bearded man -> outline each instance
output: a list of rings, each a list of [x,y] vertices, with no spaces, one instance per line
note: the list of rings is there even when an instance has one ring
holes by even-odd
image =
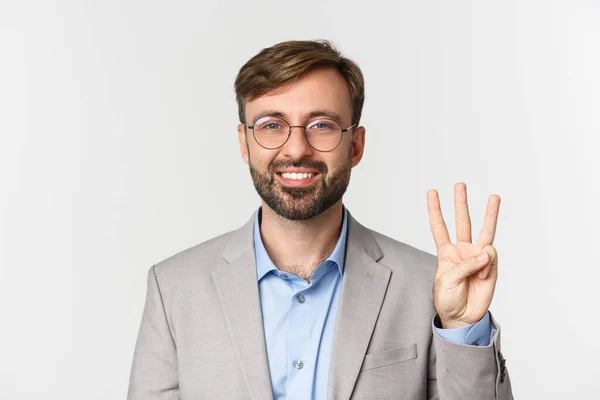
[[[436,190],[426,192],[430,225],[437,250],[436,256],[370,230],[354,219],[342,200],[350,179],[352,168],[359,164],[364,153],[366,128],[359,124],[364,101],[364,80],[360,68],[325,41],[288,41],[262,50],[241,68],[235,82],[240,123],[237,128],[241,154],[263,203],[242,227],[192,247],[154,265],[149,269],[146,301],[134,355],[128,396],[129,400],[216,399],[513,399],[512,390],[500,345],[500,327],[489,311],[498,275],[497,253],[493,245],[501,197],[490,195],[484,224],[477,241],[472,241],[465,183],[454,185],[457,244],[451,243]]]

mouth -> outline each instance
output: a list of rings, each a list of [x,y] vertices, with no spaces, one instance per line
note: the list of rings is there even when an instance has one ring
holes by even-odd
[[[281,171],[276,173],[277,178],[280,182],[286,186],[291,187],[306,187],[310,185],[316,181],[320,175],[320,173],[313,171]]]

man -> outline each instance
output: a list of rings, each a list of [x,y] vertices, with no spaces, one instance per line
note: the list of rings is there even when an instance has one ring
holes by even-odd
[[[437,249],[437,257],[363,227],[342,204],[342,197],[348,185],[352,168],[362,160],[366,129],[359,124],[364,98],[363,76],[357,65],[344,57],[326,41],[290,41],[263,50],[242,67],[235,82],[240,121],[237,129],[241,154],[248,167],[263,204],[244,226],[184,251],[153,266],[149,271],[146,302],[133,361],[129,390],[129,400],[152,399],[512,399],[511,386],[500,350],[500,327],[488,312],[497,279],[497,253],[493,247],[500,197],[490,196],[483,228],[476,242],[472,242],[465,184],[454,185],[457,243],[452,245],[441,212],[437,190],[426,193],[430,224]]]

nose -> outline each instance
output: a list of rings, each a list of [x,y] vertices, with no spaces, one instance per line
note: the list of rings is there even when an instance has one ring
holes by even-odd
[[[282,148],[283,155],[292,159],[299,160],[312,155],[314,150],[308,143],[306,139],[305,134],[304,127],[300,126],[292,126],[290,136],[287,141]]]

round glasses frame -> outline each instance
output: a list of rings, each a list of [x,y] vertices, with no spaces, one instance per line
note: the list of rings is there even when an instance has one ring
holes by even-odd
[[[356,123],[344,129],[342,128],[340,123],[335,120],[331,118],[318,118],[314,120],[309,122],[306,126],[299,125],[297,126],[291,125],[284,119],[280,117],[269,116],[265,116],[260,119],[267,117],[275,118],[284,122],[288,125],[288,133],[287,137],[284,142],[280,145],[276,147],[267,147],[263,145],[257,140],[254,128],[255,124],[251,126],[246,123],[243,123],[244,127],[252,130],[255,141],[262,147],[269,150],[274,150],[282,147],[286,144],[290,137],[292,132],[292,128],[303,128],[304,132],[304,137],[309,146],[315,150],[322,152],[330,152],[334,150],[338,147],[342,140],[344,133],[352,129],[356,128]],[[308,135],[306,133],[307,128],[314,122],[322,119],[334,122],[339,126],[341,130],[341,134],[338,142],[332,149],[328,150],[321,150],[313,146],[308,139]]]

